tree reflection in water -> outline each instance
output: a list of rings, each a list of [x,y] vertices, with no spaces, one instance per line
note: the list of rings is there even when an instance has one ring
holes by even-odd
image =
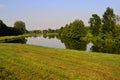
[[[85,51],[86,50],[86,46],[87,42],[86,41],[82,41],[73,39],[64,38],[60,38],[61,42],[64,43],[64,44],[67,50],[68,49],[80,50],[84,50]]]
[[[50,39],[54,39],[52,38],[57,39],[59,39],[60,40],[57,45],[60,45],[60,43],[64,43],[64,48],[69,49],[79,50],[88,51],[97,52],[112,53],[120,54],[120,41],[118,40],[113,41],[111,40],[98,41],[94,42],[96,41],[92,42],[88,42],[79,40],[66,38],[58,36],[52,35],[43,35],[43,37],[39,36],[39,38],[38,40],[40,40],[40,38],[42,38],[46,39],[47,37],[48,41]],[[21,43],[26,44],[27,40],[27,38],[21,38],[11,41],[5,42],[8,43]],[[34,36],[34,38],[38,38],[38,37]],[[54,40],[57,41],[59,40]]]

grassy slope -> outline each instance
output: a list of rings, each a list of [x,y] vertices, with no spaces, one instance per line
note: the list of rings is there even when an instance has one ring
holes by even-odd
[[[6,78],[14,80],[16,77],[16,79],[27,80],[120,80],[120,55],[109,54],[105,54],[89,53],[81,51],[69,50],[61,49],[49,48],[38,46],[27,45],[21,44],[7,44],[1,43],[0,46],[0,77],[1,75],[3,79]]]

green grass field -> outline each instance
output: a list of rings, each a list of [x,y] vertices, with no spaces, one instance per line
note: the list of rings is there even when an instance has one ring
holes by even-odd
[[[0,80],[120,80],[120,55],[112,54],[94,53],[87,52],[81,51],[72,50],[62,49],[49,48],[40,46],[27,45],[23,44],[13,44],[1,43],[0,46]]]

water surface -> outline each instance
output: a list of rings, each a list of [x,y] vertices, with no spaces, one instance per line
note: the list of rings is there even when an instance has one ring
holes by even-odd
[[[55,38],[57,37],[49,39],[48,37],[46,38],[42,37],[44,36],[40,36],[38,37],[28,37],[27,40],[26,44],[31,44],[44,46],[48,47],[61,48],[65,48],[65,47],[64,43],[60,43],[62,42],[58,39]]]
[[[96,42],[93,42],[95,43],[83,41],[72,39],[64,38],[58,37],[60,36],[56,36],[50,35],[52,36],[40,35],[42,36],[37,36],[33,37],[23,38],[12,41],[9,42],[12,43],[19,43],[30,44],[43,46],[47,47],[60,48],[69,49],[78,50],[90,52],[96,52],[111,53],[115,53],[120,54],[120,41],[111,43],[112,42],[107,41],[109,42],[102,41],[104,42],[98,42],[100,41]]]

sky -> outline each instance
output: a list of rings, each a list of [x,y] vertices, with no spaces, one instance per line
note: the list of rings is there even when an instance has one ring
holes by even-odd
[[[30,30],[37,29],[41,29],[41,30],[50,28],[53,29],[57,29],[68,24],[76,19],[80,19],[80,20],[84,21],[85,25],[88,26],[89,24],[88,25],[89,18],[90,18],[92,14],[98,14],[102,19],[102,16],[105,11],[107,7],[112,7],[110,8],[114,9],[115,14],[120,15],[120,0],[0,0],[0,20],[1,20],[7,25],[12,27],[13,26],[15,21],[19,21],[20,20],[24,22],[25,22],[26,26],[27,29]]]

